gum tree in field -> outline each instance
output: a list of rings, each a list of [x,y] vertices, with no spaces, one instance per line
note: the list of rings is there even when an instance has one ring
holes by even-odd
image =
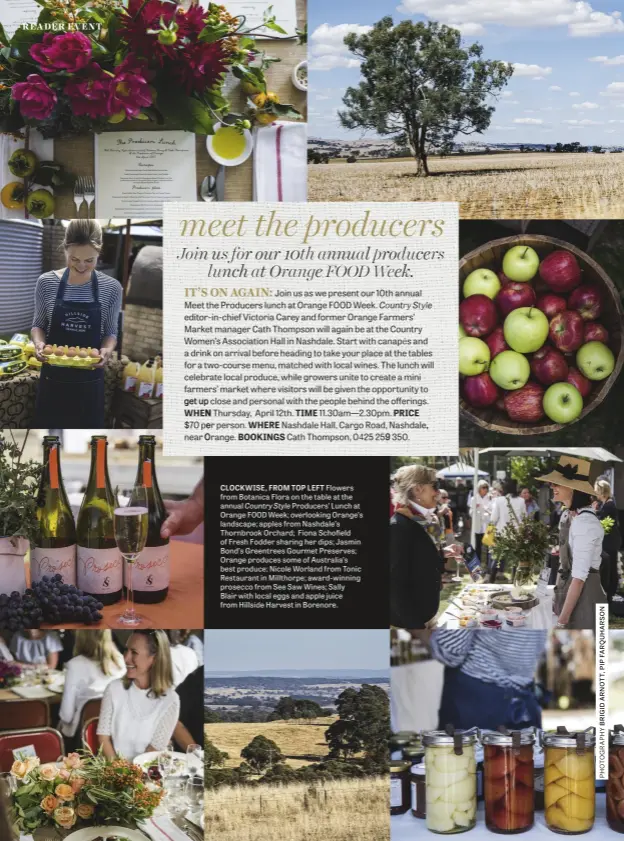
[[[398,141],[407,145],[417,162],[417,176],[428,176],[427,155],[430,149],[449,149],[456,135],[468,135],[485,131],[489,126],[495,109],[490,100],[505,87],[513,72],[512,66],[502,61],[482,59],[483,48],[480,44],[464,45],[459,30],[433,22],[419,22],[403,21],[395,26],[391,17],[383,17],[369,32],[360,35],[351,33],[345,37],[345,44],[353,54],[361,60],[361,72],[363,79],[357,87],[349,87],[342,99],[346,109],[338,114],[343,127],[373,130],[381,135],[396,135]]]

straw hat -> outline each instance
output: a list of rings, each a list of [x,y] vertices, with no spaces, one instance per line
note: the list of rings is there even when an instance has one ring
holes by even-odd
[[[594,486],[603,469],[599,462],[594,462],[565,455],[562,455],[552,472],[544,476],[535,478],[537,481],[546,482],[571,488],[591,495],[595,494]]]

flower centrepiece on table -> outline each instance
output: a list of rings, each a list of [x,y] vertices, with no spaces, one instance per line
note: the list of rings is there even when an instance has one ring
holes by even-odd
[[[21,668],[16,663],[0,660],[0,689],[8,688],[18,683],[21,675]]]
[[[128,0],[127,8],[118,0],[37,0],[43,8],[36,27],[18,29],[10,40],[0,25],[0,131],[17,132],[27,126],[37,127],[46,138],[97,132],[128,119],[149,120],[199,134],[212,134],[216,122],[223,122],[241,129],[251,127],[251,120],[267,125],[279,118],[300,119],[300,115],[292,106],[280,103],[267,89],[264,71],[274,61],[258,48],[257,40],[267,36],[255,30],[244,30],[244,19],[231,16],[224,7],[211,3],[207,9],[195,5],[186,10],[168,0]],[[227,70],[241,81],[244,92],[251,97],[247,114],[232,114],[222,89]],[[263,28],[285,35],[269,8],[265,14]],[[50,24],[57,28],[52,32],[42,29]]]
[[[46,825],[68,830],[78,823],[136,826],[138,822],[148,819],[160,803],[163,795],[163,788],[145,779],[141,768],[120,757],[110,760],[99,754],[81,752],[69,754],[57,763],[41,763],[36,756],[14,761],[11,772],[17,781],[17,787],[12,796],[12,818],[21,833],[30,833],[39,827]]]
[[[544,565],[545,558],[549,548],[550,536],[548,526],[544,523],[526,517],[517,522],[509,523],[504,529],[497,533],[491,550],[494,557],[499,561],[504,561],[507,569],[514,569],[514,586],[518,588],[531,586],[534,582],[534,578]]]

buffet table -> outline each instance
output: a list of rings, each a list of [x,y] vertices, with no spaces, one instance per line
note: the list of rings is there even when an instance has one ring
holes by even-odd
[[[445,837],[428,831],[426,827],[426,820],[415,818],[409,810],[406,814],[391,817],[391,841],[413,841],[417,838],[436,838]],[[604,793],[598,793],[596,797],[596,819],[593,829],[579,837],[586,839],[595,839],[609,837],[618,838],[617,834],[612,832],[606,822],[606,797]],[[480,802],[477,812],[477,825],[465,835],[471,841],[491,841],[498,836],[486,829],[484,804]],[[535,812],[535,824],[531,830],[522,833],[519,837],[526,841],[537,837],[555,839],[559,836],[546,827],[544,811]]]
[[[504,590],[509,591],[513,589],[512,585],[470,584],[463,588],[458,595],[454,597],[447,608],[438,618],[437,627],[447,629],[458,629],[462,627],[459,618],[461,613],[464,598],[472,592],[487,593]],[[554,627],[557,619],[553,613],[553,602],[554,586],[548,586],[548,597],[542,597],[538,605],[525,612],[526,618],[526,624],[522,627],[533,629],[549,629]],[[504,624],[502,628],[512,630],[511,626]]]

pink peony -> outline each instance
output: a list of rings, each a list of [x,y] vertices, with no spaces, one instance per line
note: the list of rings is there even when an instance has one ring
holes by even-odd
[[[40,75],[30,73],[25,82],[15,83],[12,88],[12,98],[20,104],[20,114],[26,119],[43,120],[49,118],[55,108],[57,101],[57,96],[54,91]]]
[[[65,757],[63,761],[66,768],[73,769],[81,767],[82,762],[79,754],[74,752],[75,753],[70,753]]]
[[[69,98],[73,113],[77,116],[86,116],[92,119],[107,118],[111,115],[110,104],[112,78],[97,66],[93,65],[87,78],[68,81],[64,89],[65,95]]]
[[[111,83],[111,93],[109,103],[110,113],[114,114],[125,110],[126,118],[134,118],[144,108],[152,104],[152,94],[146,78],[146,69],[141,65],[125,61],[115,69],[115,76]]]
[[[71,787],[74,794],[79,793],[85,783],[85,779],[82,777],[73,777],[69,780]]]
[[[30,49],[30,55],[40,66],[44,72],[62,72],[75,73],[84,68],[90,63],[92,50],[91,43],[88,37],[80,32],[67,32],[59,34],[45,33],[42,43],[34,44]]]

